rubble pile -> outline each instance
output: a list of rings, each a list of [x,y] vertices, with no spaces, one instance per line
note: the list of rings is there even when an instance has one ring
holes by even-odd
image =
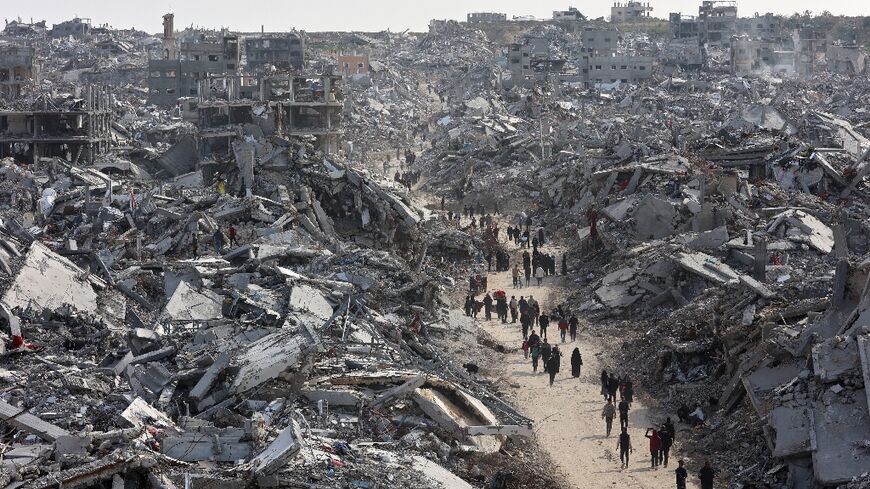
[[[254,477],[261,485],[326,484],[362,488],[387,472],[392,486],[426,485],[456,477],[441,466],[472,480],[494,475],[482,464],[469,473],[463,459],[498,452],[510,436],[528,434],[528,423],[429,343],[430,324],[440,321],[440,288],[451,280],[435,264],[414,265],[397,253],[358,245],[414,241],[424,211],[337,159],[297,161],[285,174],[242,199],[209,187],[188,188],[44,160],[26,169],[6,159],[5,177],[16,184],[3,202],[14,202],[18,212],[4,213],[1,256],[6,276],[2,292],[3,315],[12,340],[4,377],[9,384],[0,403],[5,420],[21,430],[13,440],[3,469],[11,480],[82,485],[81,478],[166,477],[178,484],[193,462],[218,463],[197,478],[212,480]],[[228,241],[215,232],[233,226],[237,234]],[[10,196],[25,189],[40,200]],[[60,466],[37,464],[52,459]]]
[[[870,468],[868,406],[870,282],[867,176],[870,171],[870,84],[867,77],[818,72],[806,77],[727,75],[729,53],[714,47],[698,73],[682,71],[694,52],[660,32],[616,31],[600,58],[582,29],[602,33],[607,23],[527,22],[500,32],[452,21],[432,21],[429,33],[311,33],[301,68],[253,67],[256,36],[189,28],[176,36],[173,13],[165,15],[163,37],[87,24],[90,34],[47,37],[45,24],[7,23],[1,53],[31,62],[23,80],[4,80],[0,189],[0,321],[3,327],[0,412],[5,425],[1,485],[36,487],[150,486],[163,489],[212,485],[276,487],[559,487],[543,457],[531,446],[532,422],[501,399],[497,387],[479,379],[450,351],[446,292],[457,293],[501,244],[445,214],[498,205],[519,224],[529,219],[569,246],[567,265],[577,289],[563,307],[584,318],[592,334],[624,340],[609,360],[684,422],[679,436],[690,452],[713,457],[723,483],[863,487]],[[590,57],[640,66],[654,56],[676,60],[633,80],[589,81]],[[215,76],[180,71],[188,58],[222,64]],[[518,68],[524,48],[536,58],[535,68]],[[479,346],[498,348],[483,336]]]
[[[553,233],[576,243],[569,259],[579,290],[565,307],[583,314],[603,335],[616,334],[628,341],[615,356],[613,364],[657,393],[668,412],[700,406],[709,418],[690,436],[699,452],[714,455],[723,480],[742,483],[787,482],[796,487],[843,484],[869,470],[870,460],[861,448],[868,409],[864,385],[863,340],[870,230],[867,226],[866,178],[870,148],[866,137],[868,79],[825,74],[805,79],[780,79],[769,74],[743,78],[702,73],[687,79],[659,76],[658,83],[621,92],[605,92],[553,84],[500,92],[481,80],[470,91],[480,98],[451,100],[438,117],[432,148],[421,156],[433,191],[457,201],[452,209],[510,199]]]

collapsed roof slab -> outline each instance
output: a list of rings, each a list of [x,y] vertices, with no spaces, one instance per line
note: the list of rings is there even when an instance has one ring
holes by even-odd
[[[775,432],[773,456],[777,458],[785,458],[803,454],[808,454],[810,450],[809,420],[807,414],[807,406],[778,406],[771,411],[768,416],[768,423]]]
[[[859,363],[859,356],[856,350],[856,342],[849,338],[845,338],[837,336],[826,340],[813,346],[812,351],[812,356],[814,372],[822,383],[833,383],[857,370]]]
[[[739,274],[733,270],[730,266],[711,256],[703,253],[690,253],[680,252],[672,259],[679,265],[686,270],[696,274],[708,280],[721,284],[736,284],[739,280]]]
[[[206,321],[222,318],[222,300],[221,296],[207,289],[198,291],[185,281],[181,281],[164,309],[173,321]]]
[[[25,262],[12,284],[3,296],[2,301],[11,309],[17,307],[26,308],[30,306],[38,308],[56,309],[65,304],[70,304],[81,312],[97,313],[97,295],[87,278],[89,274],[67,259],[53,252],[39,242],[33,242],[27,254]]]
[[[870,471],[870,452],[865,448],[866,440],[870,439],[870,417],[867,404],[866,392],[862,389],[854,392],[854,402],[846,402],[838,395],[829,390],[825,391],[821,399],[816,401],[810,412],[811,428],[810,432],[813,454],[813,464],[817,483],[828,486],[849,482],[852,478]]]
[[[245,392],[279,376],[290,368],[298,366],[311,342],[305,334],[298,334],[290,330],[281,330],[249,344],[246,350],[237,357],[236,364],[240,367],[231,387],[232,392],[237,393]]]

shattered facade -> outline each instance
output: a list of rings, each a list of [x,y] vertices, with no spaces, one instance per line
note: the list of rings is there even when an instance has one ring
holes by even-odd
[[[649,2],[645,2],[630,0],[624,2],[616,2],[611,6],[610,21],[614,23],[629,22],[649,17],[653,9]]]
[[[247,67],[253,70],[257,70],[270,65],[282,70],[297,70],[304,67],[305,57],[305,44],[304,37],[298,33],[270,34],[263,34],[254,35],[244,35],[244,49]]]
[[[39,68],[34,59],[35,51],[32,47],[13,45],[0,45],[0,98],[12,99],[21,96],[23,86],[28,83],[38,83]]]
[[[288,64],[286,71],[267,68],[286,59],[283,45],[248,44],[253,40],[290,39],[302,33],[265,35],[198,29],[176,31],[171,13],[157,35],[102,26],[40,43],[38,24],[7,23],[10,44],[30,46],[37,72],[0,109],[0,369],[4,488],[347,487],[564,488],[534,436],[539,423],[514,407],[513,386],[471,362],[522,356],[518,344],[500,345],[454,307],[472,277],[486,274],[486,256],[497,250],[516,260],[520,247],[489,236],[460,211],[500,207],[500,225],[533,222],[559,247],[568,297],[545,306],[579,316],[588,337],[614,346],[599,353],[661,407],[649,410],[650,423],[672,415],[680,430],[680,451],[693,473],[706,457],[717,467],[717,487],[866,488],[869,473],[870,193],[870,85],[860,43],[813,27],[809,18],[795,31],[773,15],[737,20],[734,3],[705,2],[698,22],[681,17],[612,26],[572,10],[557,21],[432,21],[429,32],[306,33],[302,57],[322,72]],[[685,407],[705,415],[698,424],[678,419]],[[591,455],[612,464],[611,446]],[[113,87],[87,85],[90,76]]]
[[[111,109],[112,93],[108,88],[97,86],[87,86],[81,99],[60,100],[32,107],[28,110],[0,110],[0,157],[15,156],[34,161],[42,157],[61,157],[74,162],[93,162],[97,156],[108,151],[112,141],[111,126],[114,115]]]

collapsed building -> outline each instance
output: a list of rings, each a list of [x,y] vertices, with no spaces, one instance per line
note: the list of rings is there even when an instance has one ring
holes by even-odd
[[[0,98],[11,99],[21,96],[24,86],[29,83],[38,83],[38,75],[39,71],[38,64],[34,61],[35,50],[31,47],[9,44],[11,45],[0,45]]]
[[[629,22],[649,17],[653,9],[649,2],[644,3],[639,1],[629,0],[625,2],[615,2],[611,7],[610,21],[614,23]]]
[[[335,71],[246,74],[246,38],[227,31],[175,32],[170,19],[162,36],[93,28],[89,37],[68,36],[36,49],[42,88],[6,103],[0,119],[0,324],[5,335],[0,410],[5,426],[2,480],[28,487],[324,487],[481,487],[515,477],[514,487],[561,487],[532,443],[534,425],[506,401],[500,388],[458,366],[483,350],[504,353],[483,335],[453,330],[445,295],[473,270],[483,270],[486,245],[469,226],[447,225],[436,207],[426,208],[380,164],[404,148],[422,148],[413,171],[424,172],[426,190],[458,206],[493,202],[538,222],[569,246],[567,265],[576,294],[563,305],[588,321],[590,335],[625,341],[608,353],[670,413],[699,405],[707,420],[695,428],[678,422],[690,469],[701,454],[714,460],[722,484],[799,487],[857,485],[867,480],[867,253],[868,106],[870,89],[855,57],[807,30],[804,52],[819,64],[811,76],[774,72],[733,75],[715,52],[711,66],[673,48],[671,38],[582,21],[495,25],[433,21],[429,33],[307,33],[304,58]],[[216,71],[183,88],[167,74],[150,81],[149,60],[174,63],[156,71],[180,73],[181,58]],[[112,90],[82,87],[78,72],[87,74],[141,72],[114,80]],[[659,70],[665,56],[682,56],[698,73]],[[636,81],[621,53],[655,60]],[[149,105],[151,83],[165,83],[166,103]],[[514,63],[535,82],[505,84]],[[517,51],[505,50],[501,30],[520,33]],[[342,89],[365,69],[372,82]],[[766,19],[748,39],[770,34]],[[463,334],[477,340],[454,350]],[[335,54],[367,52],[365,60]]]
[[[111,106],[112,94],[109,89],[99,86],[87,86],[79,99],[73,95],[60,99],[45,99],[26,110],[0,110],[0,157],[15,156],[34,162],[43,157],[62,157],[68,161],[93,163],[97,156],[108,151],[113,141],[111,124],[114,116]]]

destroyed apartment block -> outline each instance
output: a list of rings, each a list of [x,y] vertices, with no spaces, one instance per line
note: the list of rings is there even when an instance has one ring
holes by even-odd
[[[509,403],[513,389],[488,371],[518,351],[472,329],[455,302],[495,248],[518,260],[516,245],[491,241],[461,210],[499,214],[499,225],[541,227],[547,238],[539,251],[555,255],[558,279],[570,285],[564,302],[543,305],[578,315],[588,336],[619,340],[599,359],[657,401],[651,423],[686,409],[701,409],[706,419],[696,426],[678,421],[678,450],[693,474],[706,457],[717,467],[717,487],[835,487],[866,483],[870,317],[867,177],[870,173],[869,92],[859,19],[802,16],[796,32],[777,14],[738,18],[735,2],[704,1],[696,19],[673,15],[671,25],[646,15],[652,5],[624,1],[611,8],[640,22],[588,21],[577,8],[537,21],[500,14],[471,15],[468,23],[433,20],[428,32],[248,32],[192,27],[177,30],[171,13],[157,35],[78,20],[58,25],[47,43],[44,23],[8,22],[0,55],[0,276],[0,328],[7,335],[0,368],[4,487],[47,488],[349,487],[512,487],[511,474],[525,487],[560,487],[534,433],[541,427]],[[837,22],[829,34],[813,24]],[[480,363],[478,375],[459,366]],[[88,88],[87,79],[112,86]]]
[[[63,99],[36,103],[28,110],[0,110],[0,157],[13,156],[33,161],[43,157],[59,157],[71,162],[93,163],[98,156],[107,152],[114,141],[111,125],[114,115],[110,108],[112,94],[108,88],[96,86],[87,86],[80,99],[71,95]]]
[[[24,92],[24,86],[29,83],[39,83],[39,66],[35,58],[35,50],[31,47],[9,44],[0,46],[0,100],[19,98]]]

